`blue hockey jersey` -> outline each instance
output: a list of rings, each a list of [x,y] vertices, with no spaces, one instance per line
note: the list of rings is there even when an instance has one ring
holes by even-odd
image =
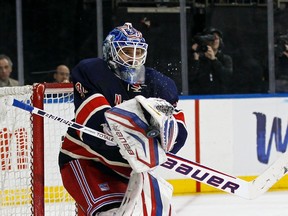
[[[176,106],[178,101],[178,94],[176,86],[173,80],[157,71],[151,68],[145,68],[145,83],[131,85],[118,78],[114,72],[110,69],[106,61],[99,58],[83,59],[72,71],[72,80],[74,88],[75,121],[86,126],[94,129],[98,131],[103,131],[103,125],[105,122],[104,112],[112,107],[132,98],[138,95],[142,95],[147,98],[152,97],[161,98]],[[60,167],[71,160],[78,159],[90,159],[101,163],[122,175],[126,176],[130,175],[131,169],[127,161],[120,155],[118,146],[106,145],[105,141],[90,135],[74,130],[76,129],[69,128],[62,144],[59,156],[59,163]],[[176,110],[174,115],[177,121],[179,129],[179,133],[174,147],[171,152],[175,153],[179,151],[186,141],[187,135],[183,111]]]

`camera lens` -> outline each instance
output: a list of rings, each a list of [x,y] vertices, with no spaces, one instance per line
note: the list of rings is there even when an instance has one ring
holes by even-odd
[[[196,52],[204,53],[208,51],[208,49],[207,45],[199,45],[197,48]]]

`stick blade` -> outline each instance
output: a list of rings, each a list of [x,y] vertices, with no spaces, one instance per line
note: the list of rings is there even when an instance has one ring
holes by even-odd
[[[266,170],[254,180],[251,183],[251,190],[250,199],[252,199],[256,198],[266,192],[287,173],[288,169],[288,152],[286,152],[277,160]]]

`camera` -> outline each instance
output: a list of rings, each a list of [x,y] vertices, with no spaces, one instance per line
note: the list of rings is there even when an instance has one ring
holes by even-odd
[[[197,49],[196,48],[195,52],[200,53],[204,53],[208,51],[208,47],[207,46],[212,44],[214,42],[215,38],[216,37],[212,34],[209,34],[205,35],[197,35],[193,38],[193,42],[198,44]]]
[[[283,54],[283,52],[288,52],[288,50],[285,45],[288,45],[288,34],[284,35],[280,35],[277,39],[275,46],[275,50],[276,56],[281,57]]]

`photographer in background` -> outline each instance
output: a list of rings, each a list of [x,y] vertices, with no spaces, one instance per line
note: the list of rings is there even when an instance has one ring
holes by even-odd
[[[281,35],[279,36],[275,45],[276,56],[275,60],[276,60],[275,68],[276,80],[276,91],[279,92],[288,92],[288,34],[284,35]]]
[[[189,86],[190,94],[221,94],[230,93],[229,90],[233,69],[232,58],[229,56],[222,53],[223,44],[222,40],[223,36],[221,31],[215,28],[210,27],[206,29],[200,34],[196,35],[193,39],[192,46],[192,58],[190,62]]]

